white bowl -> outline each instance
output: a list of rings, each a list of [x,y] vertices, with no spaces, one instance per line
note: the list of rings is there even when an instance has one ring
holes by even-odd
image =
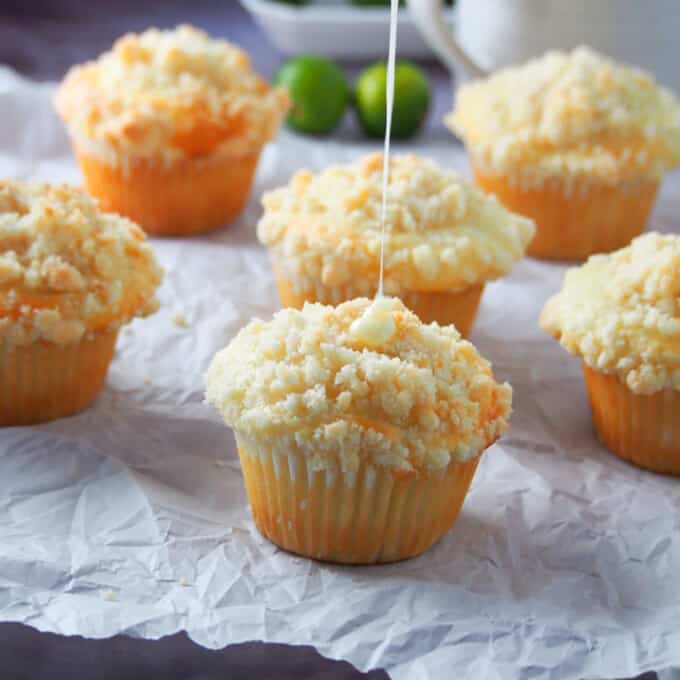
[[[290,5],[272,0],[239,0],[279,50],[288,55],[311,53],[344,59],[386,58],[388,45],[389,19],[389,8],[356,6],[346,2],[319,0],[300,6]],[[432,57],[433,53],[421,36],[406,7],[400,7],[398,23],[398,57],[423,58]],[[447,10],[447,19],[452,26],[454,10]]]

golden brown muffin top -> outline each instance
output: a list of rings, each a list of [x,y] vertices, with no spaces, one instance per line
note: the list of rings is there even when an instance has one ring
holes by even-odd
[[[161,281],[162,273],[142,230],[130,220],[100,211],[95,201],[81,190],[71,186],[1,181],[0,186],[0,340],[19,345],[28,344],[39,339],[64,345],[80,341],[87,332],[117,328],[134,317],[150,315],[159,306],[154,293]]]
[[[617,375],[633,391],[640,394],[650,394],[665,388],[680,390],[680,236],[652,232],[637,238],[627,247],[608,255],[592,256],[583,266],[569,270],[566,275],[561,292],[547,302],[541,316],[541,324],[545,330],[557,338],[568,351],[583,358],[586,364],[598,371]]]
[[[68,126],[77,143],[108,158],[112,156],[163,158],[199,157],[216,152],[238,155],[252,153],[274,136],[288,108],[288,97],[282,90],[272,89],[251,67],[247,53],[224,40],[211,39],[206,33],[189,26],[180,26],[173,30],[150,29],[140,34],[128,34],[117,40],[111,51],[104,53],[96,60],[71,68],[60,86],[55,99],[56,108]]]
[[[511,408],[511,387],[494,381],[489,363],[451,326],[425,325],[397,299],[387,298],[379,309],[380,332],[367,332],[365,315],[372,304],[368,299],[356,299],[335,307],[307,303],[302,310],[286,309],[276,313],[270,322],[252,321],[213,360],[207,374],[207,398],[241,439],[284,453],[292,449],[303,452],[317,469],[340,465],[345,470],[355,470],[363,459],[408,475],[418,470],[440,470],[451,462],[476,457],[505,431]]]
[[[393,295],[406,290],[458,290],[505,275],[523,254],[535,231],[532,220],[509,212],[492,195],[487,195],[453,171],[442,168],[433,161],[412,155],[396,155],[390,159],[385,245],[385,291]],[[263,201],[265,212],[258,226],[258,237],[286,267],[295,279],[308,278],[330,286],[345,285],[358,280],[378,283],[381,233],[382,154],[377,153],[350,164],[330,167],[316,175],[306,170],[296,173],[288,185],[265,194]]]
[[[505,68],[484,79],[462,86],[457,93],[455,110],[447,117],[447,123],[455,133],[461,136],[478,163],[505,174],[533,175],[537,177],[576,177],[614,183],[624,180],[655,179],[680,163],[680,103],[671,91],[657,85],[651,76],[641,70],[619,64],[588,48],[582,47],[568,53],[552,51],[523,65]]]

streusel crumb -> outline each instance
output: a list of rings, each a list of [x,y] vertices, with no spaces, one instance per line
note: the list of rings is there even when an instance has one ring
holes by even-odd
[[[117,328],[134,317],[150,315],[159,305],[154,292],[161,281],[162,273],[142,230],[129,220],[99,210],[95,201],[81,190],[67,185],[29,184],[3,180],[0,184],[0,340],[19,345],[28,344],[38,339],[64,345],[80,341],[85,332]]]
[[[112,50],[103,54],[96,60],[72,68],[59,88],[55,101],[56,107],[78,143],[108,159],[112,156],[155,158],[197,157],[217,151],[230,154],[251,153],[272,138],[289,106],[288,98],[283,90],[273,89],[252,68],[246,52],[224,40],[212,39],[204,32],[189,26],[180,26],[173,30],[150,29],[140,34],[128,34],[116,41]]]
[[[396,155],[390,162],[385,241],[385,291],[393,296],[405,291],[455,291],[505,275],[522,256],[535,231],[533,221],[509,212],[493,196],[485,194],[455,172],[441,167],[432,161],[411,155]],[[265,213],[258,226],[258,238],[270,248],[277,263],[298,286],[311,288],[320,281],[327,286],[356,285],[358,293],[368,294],[378,283],[381,234],[382,155],[377,153],[351,164],[331,167],[316,175],[306,171],[296,173],[288,186],[266,193],[263,199]]]
[[[592,256],[583,266],[567,271],[561,292],[548,301],[541,315],[541,326],[557,338],[568,351],[581,357],[592,368],[600,372],[616,374],[637,394],[650,394],[665,388],[680,390],[680,236],[652,232],[634,239],[630,246],[609,255]]]
[[[281,452],[296,450],[304,452],[318,470],[338,463],[346,470],[355,470],[362,459],[370,458],[374,464],[405,472],[442,469],[453,460],[466,460],[478,455],[506,430],[511,408],[511,387],[494,381],[489,363],[451,326],[425,325],[397,299],[388,300],[395,329],[381,344],[365,345],[355,323],[372,303],[367,299],[356,299],[335,307],[307,303],[302,310],[286,309],[277,313],[271,322],[252,321],[214,358],[207,374],[207,400],[218,409],[239,437],[262,443]]]
[[[484,79],[462,86],[457,92],[455,110],[445,119],[450,128],[462,137],[478,164],[490,166],[494,171],[537,180],[553,177],[579,178],[607,183],[659,178],[668,170],[680,163],[680,103],[672,92],[656,84],[650,75],[638,69],[619,64],[588,48],[582,47],[568,53],[552,51],[523,65],[505,68]]]

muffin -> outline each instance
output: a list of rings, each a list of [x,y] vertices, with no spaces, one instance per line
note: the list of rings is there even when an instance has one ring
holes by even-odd
[[[127,219],[101,212],[94,201],[80,190],[64,185],[32,184],[4,181],[0,183],[0,426],[38,423],[78,412],[90,404],[97,396],[105,380],[119,328],[134,317],[150,315],[159,306],[154,293],[163,276],[142,231]]]
[[[635,239],[629,246],[610,255],[593,256],[582,266],[567,273],[560,293],[549,300],[541,314],[541,325],[571,353],[581,357],[596,430],[603,444],[620,457],[646,469],[680,475],[680,236],[652,232]]]
[[[273,89],[251,69],[248,54],[226,41],[210,39],[208,35],[187,25],[168,31],[148,30],[138,35],[127,34],[97,60],[71,69],[58,89],[54,104],[67,126],[90,193],[99,199],[102,208],[130,217],[151,234],[186,235],[210,230],[236,219],[247,200],[262,147],[274,136],[289,105],[286,93]]]
[[[384,290],[387,295],[397,296],[424,322],[454,323],[462,336],[469,334],[486,281],[505,275],[522,255],[535,230],[530,220],[509,213],[494,197],[487,196],[453,171],[445,170],[433,162],[410,155],[398,155],[390,159],[390,180],[388,192],[384,258]],[[306,301],[335,304],[362,296],[372,297],[378,289],[380,264],[382,176],[383,154],[373,154],[353,164],[330,167],[316,176],[306,170],[296,173],[288,186],[264,194],[264,214],[258,226],[258,237],[271,251],[282,305],[301,308]]]
[[[335,307],[309,303],[300,310],[291,308],[278,312],[270,322],[252,321],[213,360],[207,375],[207,398],[235,431],[248,496],[257,528],[270,540],[286,550],[320,560],[344,563],[376,563],[405,559],[424,552],[450,528],[457,517],[482,452],[505,431],[511,408],[511,387],[495,383],[489,363],[451,326],[425,325],[396,298],[382,298],[374,303],[360,298]]]
[[[528,249],[529,255],[551,259],[583,259],[593,253],[610,252],[626,245],[644,229],[664,173],[680,163],[680,103],[670,91],[657,85],[649,75],[635,68],[620,65],[583,46],[571,52],[551,52],[524,65],[502,69],[489,77],[459,88],[455,109],[447,118],[447,125],[464,140],[478,185],[496,194],[509,209],[534,218],[538,232]]]

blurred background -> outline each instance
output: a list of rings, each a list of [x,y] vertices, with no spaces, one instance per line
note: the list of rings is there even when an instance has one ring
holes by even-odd
[[[270,80],[281,65],[296,52],[321,51],[313,48],[321,45],[325,54],[341,68],[352,87],[363,68],[386,54],[388,35],[388,0],[314,0],[303,7],[296,6],[301,0],[233,0],[8,0],[0,0],[0,62],[26,76],[39,80],[59,80],[71,65],[93,58],[109,48],[116,38],[129,31],[140,31],[151,26],[172,27],[180,23],[189,23],[238,44],[250,53],[253,64],[260,73]],[[445,132],[441,118],[451,107],[451,79],[448,70],[438,62],[402,6],[400,12],[398,55],[414,60],[429,82],[430,96],[429,111],[420,134],[450,136]],[[360,136],[359,127],[353,115],[346,115],[335,133]]]
[[[71,65],[97,57],[125,32],[190,23],[215,36],[225,38],[248,50],[255,68],[267,78],[289,88],[296,106],[306,114],[294,122],[289,116],[288,124],[298,133],[376,140],[384,127],[384,77],[375,61],[384,61],[387,52],[390,0],[0,0],[0,63],[36,80],[59,80]],[[454,87],[452,71],[464,78],[530,59],[554,48],[570,49],[584,43],[616,59],[648,69],[660,82],[680,92],[679,51],[677,37],[680,33],[680,0],[597,0],[400,0],[397,57],[410,62],[396,79],[394,137],[454,142],[441,121],[451,107]],[[323,58],[312,63],[298,57],[312,53]]]
[[[142,30],[151,26],[172,27],[179,23],[191,23],[213,34],[239,43],[252,54],[255,65],[264,74],[270,76],[281,59],[281,55],[269,42],[237,0],[1,0],[0,5],[0,61],[28,76],[42,80],[58,80],[72,64],[93,58],[110,47],[113,41],[125,32]]]
[[[287,121],[298,133],[370,139],[380,137],[381,114],[384,118],[384,76],[374,64],[386,58],[389,28],[389,0],[0,0],[0,63],[36,80],[59,80],[70,66],[93,58],[110,48],[115,39],[127,32],[153,27],[166,28],[186,22],[238,44],[250,53],[253,64],[263,76],[289,88],[297,107],[306,111],[299,121]],[[591,3],[586,0],[400,0],[397,57],[412,62],[402,74],[397,73],[394,114],[396,138],[433,137],[449,144],[454,140],[441,123],[445,112],[451,109],[453,95],[452,76],[445,64],[462,76],[474,75],[543,54],[547,49],[569,49],[585,43],[616,59],[648,69],[662,83],[680,91],[679,56],[680,0],[600,0]],[[453,32],[476,68],[462,68],[451,47]],[[310,53],[323,56],[324,64],[295,61],[282,75],[280,68],[291,59]],[[443,61],[437,59],[429,45],[436,46]]]

